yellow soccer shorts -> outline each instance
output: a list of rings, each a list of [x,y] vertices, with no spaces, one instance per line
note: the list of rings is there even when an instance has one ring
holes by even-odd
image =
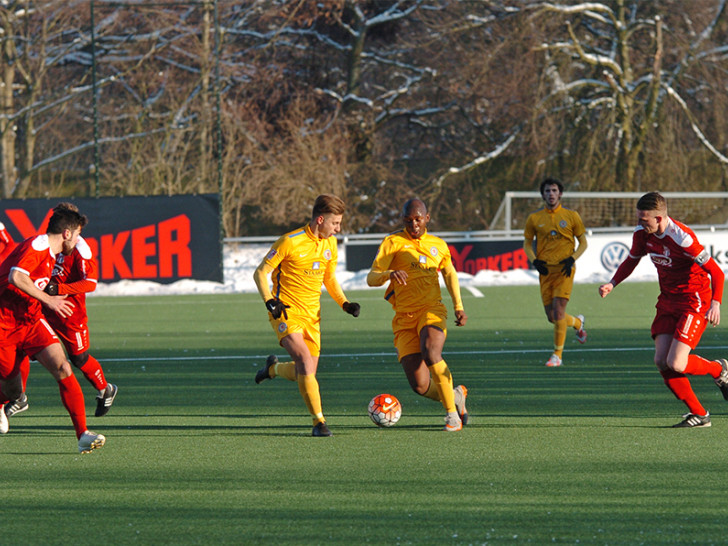
[[[446,324],[447,318],[447,310],[444,304],[440,303],[434,306],[415,313],[396,313],[392,321],[392,325],[394,336],[394,345],[397,351],[398,359],[407,355],[420,353],[420,332],[426,326],[433,326],[438,328],[447,334]]]
[[[283,315],[278,319],[269,318],[269,321],[277,336],[280,344],[282,339],[293,333],[299,333],[303,335],[303,338],[312,356],[320,356],[320,318],[312,319],[309,317],[297,317],[292,315],[289,310],[289,317],[287,320]]]
[[[567,277],[563,275],[560,268],[554,271],[550,271],[548,275],[539,277],[540,283],[540,288],[542,300],[544,306],[549,306],[552,302],[554,298],[561,298],[569,300],[572,291],[575,273],[575,268],[572,268],[571,276]]]

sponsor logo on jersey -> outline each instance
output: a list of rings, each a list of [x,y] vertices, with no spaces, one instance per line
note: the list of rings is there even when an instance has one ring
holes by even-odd
[[[650,257],[654,264],[664,266],[669,268],[672,264],[672,259],[670,256],[670,250],[667,246],[663,246],[663,254],[654,253],[650,253]]]
[[[314,262],[313,261],[312,268],[314,270],[319,270],[321,265],[322,264],[318,261]]]
[[[420,255],[419,258],[419,263],[425,264],[427,263],[427,259],[426,256],[422,255]]]
[[[42,278],[36,279],[34,282],[34,284],[38,289],[43,290],[45,289],[47,285],[50,280],[47,276]]]

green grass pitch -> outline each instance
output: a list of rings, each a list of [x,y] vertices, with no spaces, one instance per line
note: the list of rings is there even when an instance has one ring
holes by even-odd
[[[4,542],[26,544],[630,544],[724,543],[728,440],[728,406],[709,377],[693,378],[693,387],[714,418],[712,429],[672,430],[686,409],[666,388],[654,366],[649,330],[657,289],[656,284],[623,284],[602,301],[595,285],[577,285],[568,311],[587,315],[588,344],[581,346],[569,331],[562,369],[547,369],[543,364],[550,354],[552,331],[543,314],[537,287],[482,287],[483,298],[463,290],[469,324],[450,328],[444,354],[457,382],[468,386],[471,424],[458,434],[443,433],[443,407],[413,394],[394,356],[390,326],[392,310],[376,290],[348,294],[363,305],[361,316],[353,320],[323,295],[323,353],[318,374],[326,415],[334,438],[311,438],[311,423],[295,384],[278,378],[255,386],[253,376],[270,352],[284,357],[268,324],[263,304],[256,295],[102,298],[89,299],[93,353],[100,359],[109,380],[119,385],[119,395],[107,417],[93,418],[94,392],[81,376],[91,428],[108,436],[107,445],[95,453],[79,456],[69,418],[61,405],[56,384],[41,366],[33,363],[28,388],[30,410],[10,419],[10,433],[0,438],[4,501],[0,521]],[[403,416],[395,428],[379,429],[370,422],[365,410],[371,397],[382,392],[394,393],[403,404]],[[712,359],[727,355],[725,328],[708,329],[697,352]]]

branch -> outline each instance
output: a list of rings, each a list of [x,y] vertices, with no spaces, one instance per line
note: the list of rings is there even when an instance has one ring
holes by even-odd
[[[435,185],[440,188],[445,179],[451,175],[466,172],[474,168],[498,157],[513,143],[520,130],[517,130],[512,134],[501,144],[489,153],[480,156],[467,164],[460,167],[451,167],[446,173],[442,175],[435,181]]]
[[[695,134],[701,142],[721,163],[728,164],[728,158],[719,152],[710,142],[697,125],[697,123],[692,113],[686,103],[678,93],[673,88],[666,84],[662,85],[666,89],[668,96],[672,97],[680,106],[688,118],[692,129]]]

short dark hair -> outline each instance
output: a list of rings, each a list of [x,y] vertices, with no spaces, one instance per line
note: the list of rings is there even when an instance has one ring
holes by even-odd
[[[420,208],[423,213],[427,215],[427,207],[425,203],[421,199],[417,198],[411,198],[404,203],[402,211],[402,216],[408,216],[415,208]]]
[[[636,206],[637,210],[644,211],[658,211],[667,213],[667,203],[665,198],[658,192],[649,192],[641,197],[638,201]]]
[[[54,234],[60,234],[66,229],[74,230],[80,227],[83,228],[88,224],[88,218],[80,213],[77,206],[71,203],[64,202],[59,204],[52,209],[53,213],[48,224],[47,233]]]
[[[322,194],[317,197],[314,203],[312,215],[313,220],[323,214],[328,214],[343,215],[346,209],[346,206],[342,199],[332,194]]]
[[[556,185],[558,188],[560,193],[563,193],[564,187],[561,181],[555,178],[549,177],[545,179],[540,183],[539,191],[542,196],[544,189],[547,185]]]

